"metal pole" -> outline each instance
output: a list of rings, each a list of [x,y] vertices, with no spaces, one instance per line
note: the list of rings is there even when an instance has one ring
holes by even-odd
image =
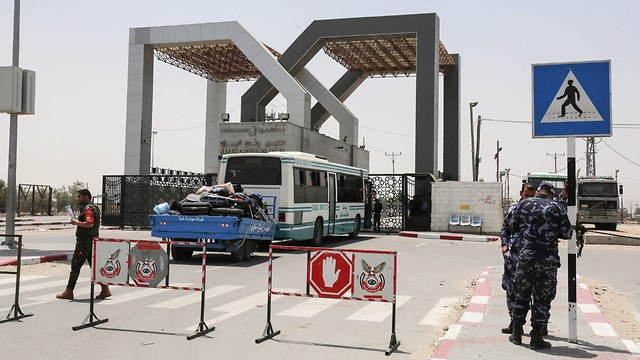
[[[475,161],[475,146],[473,119],[473,107],[474,107],[479,103],[477,102],[472,102],[469,104],[470,110],[470,119],[471,141],[471,156],[472,176],[472,180],[473,182],[477,178],[476,174]]]
[[[16,173],[17,151],[18,117],[17,113],[11,113],[10,118],[9,145],[8,166],[7,193],[6,216],[6,233],[11,234],[15,234],[15,215],[16,193]],[[20,16],[20,0],[14,0],[14,20],[13,43],[13,49],[12,66],[19,67],[19,50]],[[15,245],[14,238],[10,237],[3,242],[12,249]]]
[[[154,156],[155,150],[154,152],[155,144],[155,136],[157,133],[157,131],[152,131],[152,142],[151,147],[152,145],[152,152],[151,167],[153,170],[154,166]]]
[[[482,116],[478,115],[477,128],[477,133],[476,150],[475,157],[476,155],[475,164],[475,176],[474,181],[478,181],[479,175],[479,166],[480,158],[479,154],[480,146],[480,139],[481,121],[481,117]]]
[[[577,289],[576,278],[576,269],[577,237],[576,230],[574,230],[568,245],[568,299],[569,333],[568,342],[577,343],[577,330],[576,293]],[[569,137],[567,140],[567,168],[568,200],[567,204],[568,216],[574,228],[578,226],[577,221],[576,192],[575,142],[575,138]]]
[[[500,177],[499,163],[500,155],[500,151],[499,140],[497,140],[496,155],[496,182],[501,182]]]

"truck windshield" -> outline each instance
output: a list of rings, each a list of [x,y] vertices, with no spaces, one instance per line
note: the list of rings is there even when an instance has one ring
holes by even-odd
[[[581,183],[578,188],[578,195],[588,197],[586,196],[605,197],[617,197],[618,195],[617,191],[618,191],[616,183]]]
[[[225,175],[225,182],[229,182],[244,185],[281,185],[282,181],[281,172],[281,163],[280,158],[255,156],[247,156],[245,157],[232,157],[228,159]]]

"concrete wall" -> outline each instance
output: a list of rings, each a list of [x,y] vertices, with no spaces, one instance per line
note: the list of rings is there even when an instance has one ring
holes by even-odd
[[[446,181],[448,182],[437,182],[432,184],[432,222],[431,227],[432,231],[447,231],[449,218],[453,214],[457,214],[461,215],[468,214],[473,216],[477,215],[482,217],[484,233],[499,233],[503,222],[502,193],[502,185],[498,183],[470,182]]]
[[[369,152],[365,150],[319,133],[287,122],[256,122],[250,123],[244,122],[240,123],[220,122],[219,149],[219,155],[234,153],[248,153],[255,152],[262,153],[272,151],[300,151],[325,156],[329,161],[346,165],[369,169]]]

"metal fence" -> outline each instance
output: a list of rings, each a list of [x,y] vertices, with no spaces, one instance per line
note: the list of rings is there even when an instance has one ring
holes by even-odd
[[[397,232],[405,230],[429,231],[431,223],[431,183],[436,181],[435,177],[430,174],[369,174],[370,189],[368,199],[371,205],[375,197],[379,198],[383,206],[380,223],[382,232]]]
[[[17,213],[19,217],[24,214],[35,215],[46,215],[50,216],[53,215],[52,210],[52,190],[51,186],[45,185],[23,184],[19,184],[17,202]]]
[[[189,194],[196,191],[207,182],[204,175],[109,175],[103,175],[102,205],[102,224],[108,226],[143,228],[149,227],[148,217],[153,211],[155,205],[165,202],[179,201],[183,199]]]

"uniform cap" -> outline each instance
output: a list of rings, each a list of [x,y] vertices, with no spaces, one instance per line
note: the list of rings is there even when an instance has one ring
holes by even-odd
[[[538,191],[545,190],[549,192],[553,195],[557,194],[556,193],[555,188],[552,183],[548,182],[545,181],[540,184],[537,190]]]

